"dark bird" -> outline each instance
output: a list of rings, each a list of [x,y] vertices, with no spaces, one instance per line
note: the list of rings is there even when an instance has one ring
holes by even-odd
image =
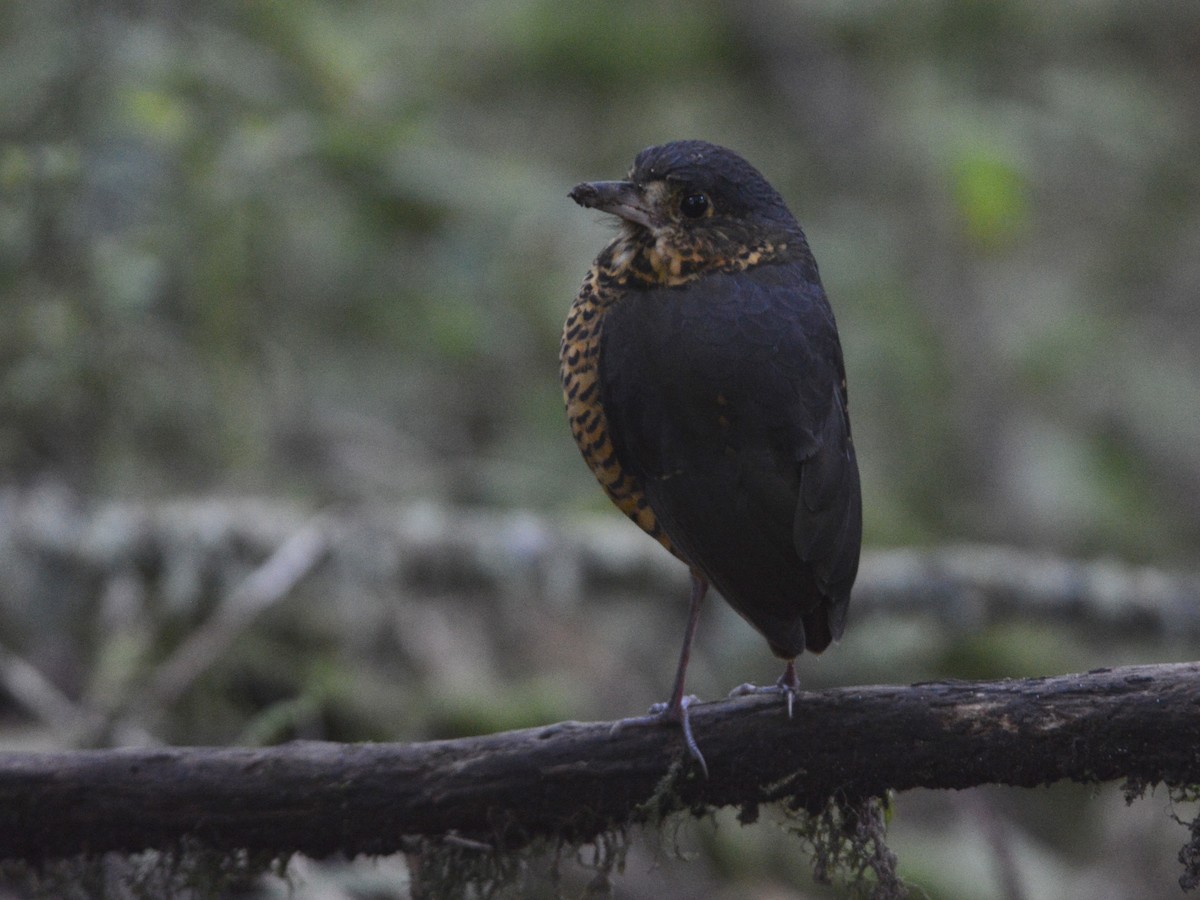
[[[861,544],[861,489],[848,416],[845,370],[835,321],[804,234],[778,193],[752,165],[730,150],[701,141],[678,141],[642,150],[626,180],[582,183],[569,192],[575,203],[620,217],[620,233],[597,256],[569,312],[561,344],[561,376],[570,427],[583,456],[609,497],[623,512],[689,567],[692,576],[691,609],[673,690],[668,703],[629,723],[674,719],[682,725],[689,751],[704,765],[690,728],[683,682],[700,605],[709,583],[758,631],[787,666],[775,689],[787,693],[789,713],[797,685],[794,659],[805,650],[819,653],[842,634]]]

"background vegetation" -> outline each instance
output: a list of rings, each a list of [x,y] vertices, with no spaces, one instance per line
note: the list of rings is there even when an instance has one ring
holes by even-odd
[[[620,176],[640,147],[677,137],[703,137],[741,150],[781,190],[807,231],[840,322],[864,483],[867,542],[872,547],[990,541],[1069,555],[1193,569],[1200,519],[1200,6],[1188,0],[1149,4],[1005,2],[560,2],[89,2],[13,0],[0,3],[0,507],[5,520],[62,524],[113,504],[155,504],[182,497],[267,497],[292,509],[521,510],[570,524],[594,515],[626,530],[580,462],[564,422],[557,380],[557,334],[581,275],[610,230],[565,197],[577,180]],[[529,721],[627,714],[667,690],[685,591],[681,576],[668,599],[623,596],[594,610],[563,581],[526,605],[472,582],[400,598],[408,650],[343,632],[346,621],[384,621],[396,598],[362,595],[363,612],[330,617],[320,595],[303,595],[246,639],[155,728],[164,740],[420,738]],[[1056,791],[903,798],[894,828],[903,866],[933,897],[1004,896],[1007,853],[1028,897],[1173,896],[1176,875],[1161,801],[1149,813],[1124,809],[1115,795]],[[133,570],[135,602],[114,621],[111,581],[73,577],[51,584],[7,569],[0,637],[73,697],[95,697],[170,652],[257,557],[243,546],[216,575],[171,582],[164,558]],[[867,623],[802,676],[810,683],[1057,672],[1091,664],[1193,657],[1196,647],[1087,639],[1034,622],[942,636],[927,623]],[[619,889],[668,896],[663,881],[735,896],[804,896],[803,863],[778,835],[725,823],[694,838],[705,858],[689,867],[633,865]],[[772,671],[762,643],[713,603],[692,686],[705,697]],[[499,602],[523,640],[505,642],[470,620]],[[10,743],[53,741],[10,703]],[[546,609],[569,610],[552,651],[539,631]],[[459,667],[412,664],[424,644],[451,651]],[[623,671],[645,672],[635,691],[607,684]],[[65,562],[43,559],[35,573],[63,576]]]

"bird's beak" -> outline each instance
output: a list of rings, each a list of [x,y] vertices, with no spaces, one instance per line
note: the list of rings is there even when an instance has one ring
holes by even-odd
[[[569,192],[570,198],[583,207],[590,208],[615,215],[626,220],[643,226],[653,231],[658,229],[661,223],[657,221],[641,188],[635,183],[628,181],[601,181],[580,183]]]

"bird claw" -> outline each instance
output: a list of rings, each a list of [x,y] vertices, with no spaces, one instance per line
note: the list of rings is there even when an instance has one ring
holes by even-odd
[[[682,729],[685,745],[689,753],[697,761],[706,779],[708,775],[707,765],[693,734],[688,709],[693,702],[700,702],[694,694],[681,697],[677,707],[673,709],[670,703],[663,702],[652,705],[647,715],[624,718],[614,722],[609,733],[614,734],[625,727],[635,727],[660,724],[667,721],[677,722]]]
[[[734,688],[728,695],[729,699],[750,695],[765,694],[783,694],[786,699],[787,713],[789,719],[793,718],[794,706],[798,691],[796,685],[789,684],[782,681],[773,685],[756,685],[749,683],[745,683]]]

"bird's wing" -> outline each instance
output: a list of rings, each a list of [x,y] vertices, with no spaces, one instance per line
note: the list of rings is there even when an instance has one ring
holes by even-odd
[[[819,283],[800,265],[763,265],[737,274],[711,274],[685,286],[632,292],[606,313],[600,355],[601,394],[612,440],[621,467],[641,479],[652,508],[679,549],[768,640],[779,655],[791,658],[804,649],[820,650],[841,633],[846,605],[857,568],[862,526],[859,483],[847,412],[842,358],[833,317]]]

